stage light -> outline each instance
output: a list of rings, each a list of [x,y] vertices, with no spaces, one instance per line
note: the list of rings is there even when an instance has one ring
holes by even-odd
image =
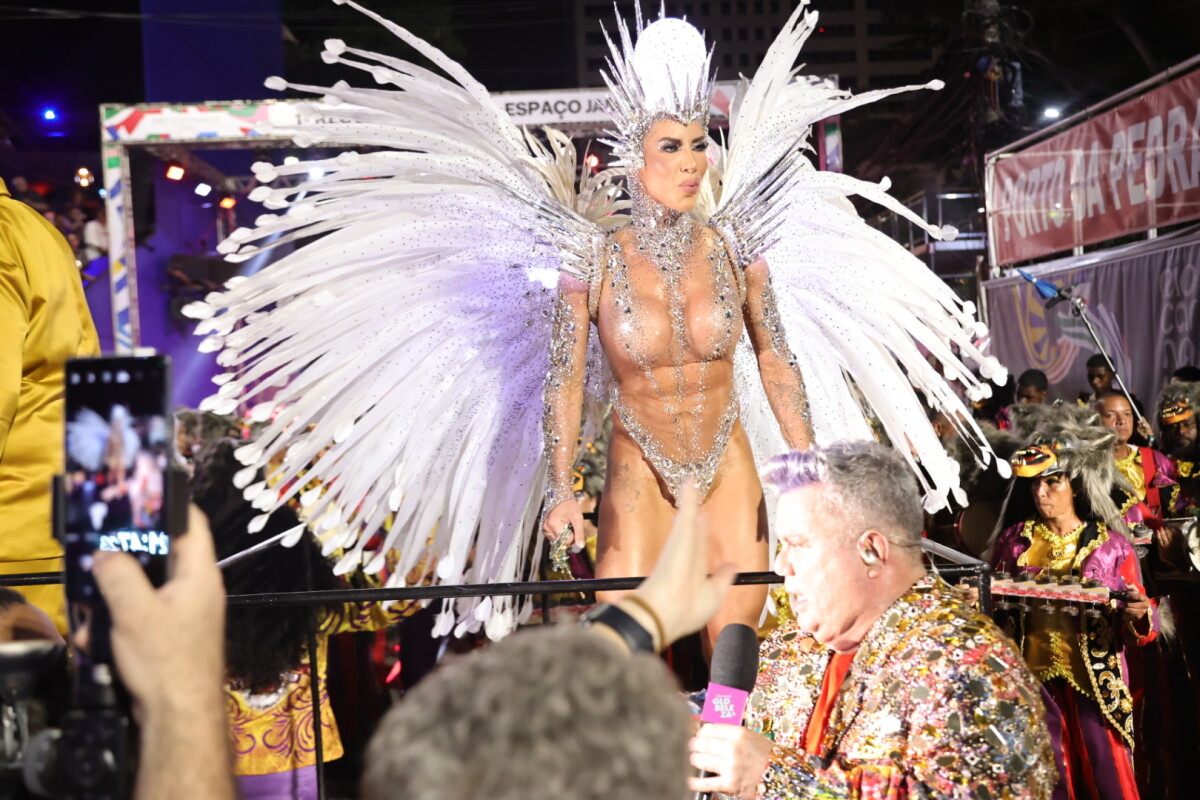
[[[77,171],[74,177],[74,181],[81,187],[86,188],[92,184],[95,180],[89,169],[85,167],[81,167]]]
[[[53,121],[57,120],[58,116],[57,110],[51,107],[45,107],[42,112],[42,118],[47,121]]]
[[[224,209],[230,209],[234,208],[237,202],[236,198],[229,196],[225,196],[219,202],[219,206]]]
[[[194,189],[196,195],[203,197],[208,196],[211,192],[213,187],[206,183],[200,182]]]
[[[589,154],[585,157],[585,164],[591,169],[595,170],[600,165],[600,159],[595,153]]]
[[[1061,109],[1054,107],[1048,107],[1043,110],[1042,114],[1043,118],[1053,120],[1061,118],[1062,113]]]
[[[107,190],[104,188],[99,188],[98,193],[100,198],[107,198],[108,194]]]
[[[172,163],[168,165],[165,175],[167,179],[174,181],[179,181],[183,179],[187,171],[181,165]]]

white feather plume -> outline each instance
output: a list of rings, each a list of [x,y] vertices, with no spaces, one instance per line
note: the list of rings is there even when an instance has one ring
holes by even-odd
[[[542,494],[541,390],[547,367],[550,318],[560,271],[587,280],[593,251],[612,215],[626,206],[611,188],[612,172],[591,177],[577,190],[574,145],[558,131],[547,130],[545,143],[519,128],[462,67],[405,30],[350,2],[430,60],[443,74],[330,40],[323,58],[361,69],[388,90],[297,86],[339,104],[339,121],[290,132],[300,139],[355,148],[338,156],[286,165],[255,165],[260,181],[322,173],[281,188],[256,189],[256,199],[280,213],[262,215],[255,230],[237,230],[221,247],[235,261],[287,243],[318,237],[259,272],[186,309],[228,373],[201,407],[226,412],[248,407],[266,426],[256,441],[237,453],[248,468],[269,468],[277,493],[248,485],[247,496],[267,513],[317,480],[323,489],[302,494],[304,516],[325,541],[348,549],[335,571],[382,567],[378,552],[396,550],[399,576],[430,558],[442,583],[519,580],[536,557],[541,538],[529,535]],[[509,597],[488,604],[489,632],[500,636],[520,613]],[[457,602],[452,617],[472,629],[484,624],[473,600]],[[383,541],[366,551],[372,536],[386,527]]]
[[[322,58],[361,70],[382,88],[294,86],[338,107],[339,120],[290,131],[297,142],[351,147],[339,156],[285,165],[255,164],[255,175],[266,184],[282,176],[294,182],[253,192],[269,211],[250,229],[236,230],[220,248],[235,262],[292,242],[304,246],[185,309],[225,370],[202,407],[227,413],[241,408],[266,425],[259,438],[236,453],[246,468],[242,487],[264,513],[298,495],[305,518],[327,545],[347,548],[336,570],[380,569],[389,548],[399,557],[389,583],[397,586],[417,563],[435,562],[438,583],[521,580],[540,553],[541,537],[531,535],[545,480],[541,425],[552,306],[559,274],[586,279],[603,231],[624,222],[613,169],[576,184],[575,147],[564,134],[547,128],[542,139],[520,129],[462,67],[404,29],[349,1],[435,64],[436,71],[329,40]],[[767,256],[789,340],[803,370],[818,440],[870,437],[866,405],[905,455],[920,460],[928,476],[931,506],[957,487],[957,468],[943,453],[913,392],[918,389],[961,422],[963,435],[982,443],[982,437],[943,375],[983,393],[960,357],[984,364],[986,374],[1003,377],[971,344],[980,331],[968,308],[913,256],[863,222],[844,198],[855,193],[912,217],[883,187],[813,170],[802,155],[813,122],[903,89],[852,95],[793,82],[793,65],[815,19],[800,8],[774,43],[754,80],[743,84],[732,108],[729,141],[701,193],[700,213],[738,233],[738,245]],[[478,630],[500,637],[532,610],[511,598],[444,602],[436,621],[439,632]],[[784,449],[745,341],[734,364],[745,424],[760,459]],[[588,410],[594,418],[604,407],[607,376],[594,338],[589,345]],[[268,468],[277,493],[250,484],[255,469]],[[937,357],[937,370],[927,362],[921,348]],[[381,528],[384,540],[366,549]]]
[[[714,223],[733,230],[744,261],[763,256],[768,263],[788,339],[802,369],[817,442],[872,437],[869,415],[874,417],[914,469],[925,492],[927,509],[940,508],[951,493],[962,501],[957,464],[949,458],[932,430],[915,392],[922,392],[932,407],[946,412],[982,461],[991,459],[990,448],[949,379],[970,397],[987,396],[991,389],[975,378],[965,361],[978,366],[984,376],[1003,383],[1004,369],[974,346],[984,331],[966,304],[916,257],[882,233],[868,226],[845,198],[854,194],[882,205],[926,229],[935,238],[953,238],[957,231],[930,225],[886,193],[887,186],[867,183],[842,174],[816,171],[804,155],[813,123],[896,93],[921,88],[940,88],[940,82],[851,95],[843,90],[811,85],[796,78],[795,63],[818,18],[801,3],[768,51],[752,81],[743,80],[731,107],[728,151],[720,148],[702,200]],[[755,395],[763,394],[753,375],[753,355],[745,345],[738,352],[739,389],[757,400],[743,403],[745,424],[760,458],[784,448],[777,426]]]

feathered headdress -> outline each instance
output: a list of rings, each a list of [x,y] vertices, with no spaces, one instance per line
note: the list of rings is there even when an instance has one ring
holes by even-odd
[[[1044,475],[1063,474],[1068,477],[1077,495],[1081,494],[1090,511],[1087,517],[1128,535],[1128,530],[1123,521],[1123,510],[1136,495],[1117,469],[1114,456],[1115,434],[1101,425],[1099,415],[1091,408],[1072,405],[1030,405],[1021,411],[1019,429],[1030,432],[1025,438],[1027,444],[1010,458],[1014,474],[1002,512],[998,531],[1035,514],[1028,485],[1033,478]]]
[[[672,119],[685,124],[700,120],[706,129],[715,78],[711,70],[711,50],[706,49],[703,36],[694,26],[682,19],[668,18],[660,10],[660,18],[648,26],[644,26],[639,3],[635,3],[635,43],[625,22],[618,17],[618,38],[616,42],[606,34],[611,55],[607,60],[609,68],[601,73],[612,94],[610,109],[617,130],[608,132],[615,138],[602,140],[613,148],[617,166],[632,170],[643,167],[643,139],[652,125],[661,119]]]

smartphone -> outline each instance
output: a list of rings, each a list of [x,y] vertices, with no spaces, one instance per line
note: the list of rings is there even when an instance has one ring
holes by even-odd
[[[99,597],[91,569],[96,551],[125,551],[138,558],[153,585],[160,586],[167,580],[167,564],[171,546],[169,515],[174,500],[169,475],[174,459],[174,428],[170,405],[170,361],[165,355],[137,357],[115,356],[68,360],[65,371],[65,466],[62,485],[63,538],[67,603],[91,606]]]

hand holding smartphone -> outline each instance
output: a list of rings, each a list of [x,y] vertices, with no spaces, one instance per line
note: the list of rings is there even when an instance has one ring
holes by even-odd
[[[139,560],[156,587],[165,582],[170,543],[166,512],[177,499],[172,498],[168,473],[173,461],[173,432],[169,390],[169,361],[164,355],[141,357],[107,357],[70,360],[66,366],[66,421],[62,535],[66,559],[66,584],[69,604],[92,604],[99,596],[90,570],[95,551],[116,550],[132,553]]]

